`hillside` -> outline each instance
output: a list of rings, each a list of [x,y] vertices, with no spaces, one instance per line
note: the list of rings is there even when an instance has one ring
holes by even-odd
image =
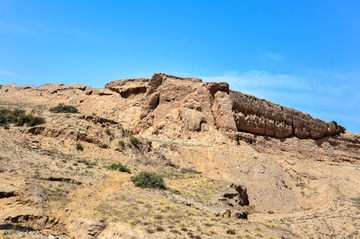
[[[360,135],[353,134],[335,122],[326,122],[302,112],[231,90],[226,82],[207,82],[194,78],[182,78],[159,73],[155,73],[151,78],[130,79],[114,81],[106,84],[104,90],[82,85],[47,84],[39,87],[10,85],[0,87],[0,109],[23,109],[25,113],[45,119],[45,123],[32,126],[11,124],[0,127],[0,230],[5,238],[34,238],[40,235],[58,238],[353,238],[359,237],[360,201]],[[130,178],[142,171],[154,172],[163,175],[167,190],[135,187]],[[51,109],[61,103],[76,107],[80,113],[54,113]],[[129,169],[131,173],[112,170],[111,165],[120,163]]]

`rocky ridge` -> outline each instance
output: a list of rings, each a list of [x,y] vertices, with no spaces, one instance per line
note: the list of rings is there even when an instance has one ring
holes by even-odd
[[[281,153],[286,152],[293,156],[305,158],[315,158],[326,161],[347,162],[359,164],[360,137],[346,131],[344,127],[334,122],[326,122],[312,117],[308,114],[289,108],[281,106],[253,96],[230,90],[227,82],[203,82],[199,79],[188,77],[184,78],[155,73],[151,79],[142,78],[113,81],[105,85],[105,88],[119,93],[127,98],[131,95],[142,95],[138,106],[140,114],[135,127],[127,128],[130,132],[137,133],[149,132],[156,135],[161,133],[167,138],[177,138],[190,139],[196,132],[209,131],[209,128],[217,130],[229,138],[235,141],[243,140],[252,145],[259,151]]]
[[[189,140],[206,142],[210,144],[239,144],[241,140],[252,146],[260,152],[264,152],[289,155],[293,157],[310,158],[323,161],[344,162],[355,164],[360,164],[360,136],[347,131],[344,127],[334,122],[326,122],[312,117],[308,114],[263,100],[256,97],[231,90],[227,82],[204,82],[200,79],[188,77],[183,78],[156,72],[151,78],[128,79],[113,81],[105,85],[105,89],[96,89],[88,86],[80,85],[47,84],[39,87],[27,86],[22,87],[14,84],[2,87],[2,98],[9,101],[15,97],[18,102],[37,104],[46,100],[51,106],[63,102],[76,106],[83,112],[120,122],[127,133],[147,135],[151,137],[185,141]]]
[[[292,238],[355,238],[359,235],[358,224],[360,215],[359,182],[359,136],[346,131],[342,126],[312,118],[308,115],[258,98],[229,90],[229,84],[222,82],[204,82],[195,78],[183,78],[155,73],[152,78],[129,79],[110,82],[103,90],[81,85],[48,84],[40,87],[10,85],[0,86],[0,108],[23,109],[28,113],[43,117],[46,123],[34,127],[10,125],[7,129],[0,127],[0,230],[3,235],[29,238],[42,236],[52,238],[212,238],[237,237]],[[164,175],[168,190],[139,189],[131,182],[129,173],[110,170],[109,165],[120,162],[135,175],[142,171],[153,171]],[[81,114],[55,113],[48,110],[60,103],[76,106]],[[139,141],[137,145],[131,144],[131,135],[137,134]],[[315,161],[336,161],[349,166],[324,163]],[[79,142],[84,150],[76,149]]]

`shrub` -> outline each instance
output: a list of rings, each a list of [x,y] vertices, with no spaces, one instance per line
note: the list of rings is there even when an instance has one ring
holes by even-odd
[[[131,136],[130,139],[131,144],[135,146],[136,146],[140,143],[138,139],[139,138],[137,138],[133,136]]]
[[[19,117],[17,123],[16,121],[16,126],[22,126],[26,123],[29,123],[31,121],[32,115],[28,115],[24,114]]]
[[[24,126],[22,125],[26,124],[29,126],[33,126],[45,123],[45,119],[40,117],[36,117],[31,114],[25,114],[25,110],[14,109],[16,110],[5,109],[1,109],[0,112],[0,125],[4,127],[10,123],[13,123],[17,125],[15,126]]]
[[[161,226],[157,226],[156,229],[158,231],[164,231],[166,230],[162,227]]]
[[[267,213],[270,214],[274,214],[274,211],[272,210],[268,210]]]
[[[155,231],[155,230],[148,228],[145,230],[150,234],[154,233]]]
[[[56,113],[79,113],[78,109],[75,107],[70,105],[66,105],[63,103],[59,103],[59,105],[50,109],[51,112]]]
[[[107,168],[111,170],[118,170],[122,172],[126,172],[130,174],[131,174],[131,173],[130,169],[125,167],[125,166],[120,163],[116,164],[114,163],[112,164],[108,167]]]
[[[122,140],[121,139],[118,143],[123,147],[125,146],[125,142]]]
[[[160,214],[156,214],[154,217],[154,218],[159,220],[163,219],[163,216]]]
[[[338,125],[336,121],[331,121],[331,124],[332,122],[335,126],[336,128]]]
[[[181,234],[181,232],[179,230],[175,229],[170,231],[170,232],[174,233]]]
[[[226,232],[227,234],[234,235],[236,234],[235,230],[231,229],[228,229]]]
[[[77,150],[82,151],[83,151],[84,148],[83,147],[80,142],[77,142],[75,146]]]
[[[38,117],[32,117],[28,125],[31,127],[37,125],[45,123],[45,122],[44,118]]]
[[[111,135],[111,132],[109,128],[108,127],[105,131],[105,132],[107,135]]]
[[[148,172],[142,171],[136,176],[132,176],[131,179],[134,183],[136,187],[145,188],[153,188],[166,189],[165,182],[164,184],[163,176],[158,174],[154,172]]]

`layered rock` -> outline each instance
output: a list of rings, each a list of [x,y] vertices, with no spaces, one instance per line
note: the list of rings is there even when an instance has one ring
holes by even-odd
[[[247,132],[259,135],[269,136],[277,138],[286,138],[292,136],[302,139],[307,138],[318,139],[325,136],[329,136],[345,132],[345,128],[332,122],[327,122],[314,118],[309,115],[293,109],[281,106],[253,96],[230,90],[227,82],[203,82],[199,79],[190,77],[182,78],[159,73],[155,73],[151,79],[144,78],[136,79],[130,79],[114,81],[106,84],[105,88],[119,93],[123,98],[127,98],[131,95],[143,94],[141,109],[140,120],[145,119],[147,126],[149,123],[147,117],[154,119],[149,125],[155,125],[164,120],[169,112],[173,109],[179,109],[179,117],[185,121],[185,130],[199,131],[201,122],[207,122],[212,126],[218,128],[222,132]],[[190,101],[199,105],[196,109],[184,106]],[[196,119],[190,119],[197,124],[188,128],[188,117]]]
[[[356,155],[359,154],[358,140],[359,136],[348,137],[344,127],[334,122],[326,122],[312,117],[308,114],[263,100],[256,97],[231,90],[227,82],[205,82],[197,78],[172,76],[161,73],[156,73],[150,78],[129,79],[113,81],[105,85],[105,89],[96,89],[88,86],[78,85],[49,84],[38,87],[29,86],[21,87],[14,84],[3,86],[1,90],[3,100],[13,100],[15,97],[18,101],[40,103],[45,101],[54,106],[60,103],[70,104],[79,108],[82,113],[89,114],[99,114],[99,116],[119,122],[129,134],[143,134],[175,140],[180,139],[185,140],[192,139],[210,143],[223,144],[226,140],[245,141],[261,151],[270,151],[283,154],[285,152],[302,157],[318,158],[320,160],[330,160],[334,158],[338,161],[359,162]],[[339,152],[344,152],[341,157]],[[307,148],[312,148],[311,152]]]
[[[278,138],[285,138],[293,135],[298,138],[306,138],[319,139],[319,138],[345,132],[345,128],[332,122],[326,122],[319,119],[313,118],[308,114],[289,108],[274,104],[268,101],[234,91],[230,92],[236,125],[239,131],[247,132],[262,135],[270,136]]]
[[[120,80],[108,83],[105,88],[119,92],[123,98],[131,97],[120,92],[135,92],[134,95],[142,94],[137,100],[137,106],[141,112],[135,127],[126,128],[131,133],[138,133],[145,132],[162,136],[172,139],[182,138],[187,139],[195,136],[193,134],[214,130],[233,140],[244,140],[251,144],[260,151],[269,151],[282,154],[286,151],[299,157],[317,158],[321,160],[331,160],[331,156],[337,161],[359,162],[355,155],[360,151],[357,147],[352,147],[342,157],[338,156],[339,149],[333,144],[329,147],[335,151],[324,149],[323,144],[319,144],[318,141],[329,139],[335,140],[337,145],[350,145],[349,141],[343,142],[345,128],[333,122],[326,122],[312,117],[308,114],[260,99],[253,96],[230,90],[227,82],[203,82],[199,79],[187,77],[183,78],[159,73],[155,73],[151,79],[140,78],[139,80],[134,79]],[[306,150],[308,142],[312,142],[311,150]],[[354,138],[351,144],[359,145]]]

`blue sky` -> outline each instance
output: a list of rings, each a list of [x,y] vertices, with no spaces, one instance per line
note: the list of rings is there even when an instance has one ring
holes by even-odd
[[[328,121],[335,120],[353,133],[360,133],[360,1],[269,1],[123,1],[119,1],[13,0],[0,0],[0,84],[33,85],[37,86],[48,83],[83,84],[101,88],[108,82],[119,79],[143,77],[151,77],[155,71],[180,76],[200,77],[205,81],[227,81],[232,89],[257,96],[285,106],[309,113],[314,117]]]

